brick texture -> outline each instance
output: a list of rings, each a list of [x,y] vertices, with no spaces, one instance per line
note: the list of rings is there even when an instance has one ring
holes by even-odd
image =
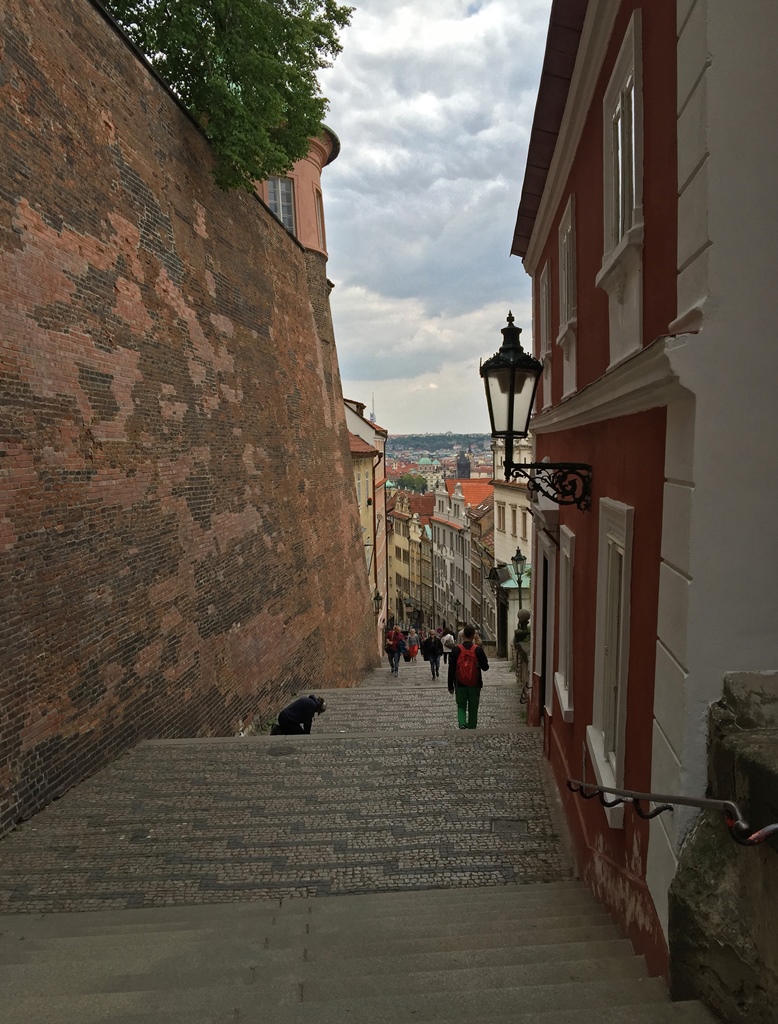
[[[29,815],[142,738],[230,735],[243,723],[273,715],[296,690],[354,685],[375,662],[373,613],[360,537],[324,260],[303,250],[252,194],[222,194],[211,181],[212,155],[202,133],[90,0],[5,0],[0,17],[0,732],[0,832]]]

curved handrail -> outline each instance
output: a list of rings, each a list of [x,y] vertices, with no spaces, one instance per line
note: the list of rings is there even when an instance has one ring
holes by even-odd
[[[567,778],[566,785],[569,790],[580,795],[585,799],[599,798],[601,804],[606,807],[613,807],[623,803],[631,803],[640,817],[650,819],[668,810],[672,810],[676,805],[723,811],[725,823],[733,840],[740,845],[755,846],[765,841],[769,836],[778,833],[778,822],[753,832],[737,805],[734,801],[639,792],[574,780]],[[660,805],[651,810],[643,810],[641,803]],[[605,793],[614,796],[612,800],[606,799]]]

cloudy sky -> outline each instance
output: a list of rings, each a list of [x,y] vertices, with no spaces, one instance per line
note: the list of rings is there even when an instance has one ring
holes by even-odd
[[[465,430],[488,432],[488,419],[478,363],[498,350],[509,307],[524,330],[523,342],[531,339],[530,284],[519,259],[509,255],[552,0],[356,0],[352,23],[342,34],[343,52],[320,79],[331,104],[326,121],[342,141],[341,155],[323,174],[329,256],[328,273],[336,286],[331,299],[345,397],[370,403],[374,393],[376,420],[392,434]]]

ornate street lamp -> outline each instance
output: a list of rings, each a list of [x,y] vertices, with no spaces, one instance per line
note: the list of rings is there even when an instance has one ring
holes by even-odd
[[[383,595],[376,589],[373,599],[374,609],[377,618],[380,614],[383,602]]]
[[[515,553],[511,559],[518,584],[519,609],[522,610],[522,581],[527,559],[518,546]]]
[[[529,353],[523,351],[520,341],[521,329],[514,326],[514,317],[510,311],[507,318],[508,326],[502,329],[503,343],[498,352],[480,365],[480,374],[484,380],[493,438],[503,440],[505,455],[505,480],[524,477],[530,492],[539,492],[561,505],[574,505],[583,511],[591,507],[591,466],[583,463],[513,463],[513,438],[525,438],[529,432],[529,423],[538,383],[543,369],[542,364]]]

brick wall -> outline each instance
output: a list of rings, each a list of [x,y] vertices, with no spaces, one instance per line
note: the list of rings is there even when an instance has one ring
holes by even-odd
[[[374,662],[373,613],[364,565],[323,259],[305,253],[253,195],[221,193],[211,182],[212,155],[201,132],[90,0],[5,0],[0,17],[0,554],[0,832],[31,813],[141,738],[232,734],[240,721],[274,714],[295,690],[354,684]]]

